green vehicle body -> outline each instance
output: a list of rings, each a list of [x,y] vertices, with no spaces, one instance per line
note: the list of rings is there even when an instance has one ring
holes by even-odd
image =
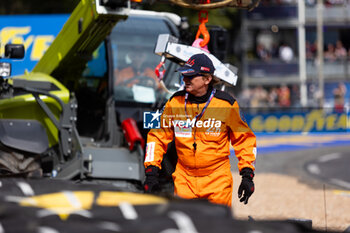
[[[36,81],[51,83],[52,91],[49,92],[61,99],[64,103],[68,103],[70,99],[70,91],[56,79],[52,77],[63,76],[70,76],[74,79],[80,77],[81,71],[92,53],[111,31],[114,26],[119,20],[127,18],[127,15],[120,15],[115,13],[102,14],[98,12],[95,0],[82,0],[75,9],[52,44],[30,73],[28,72],[23,75],[12,77],[9,81],[10,85],[13,79],[22,79],[35,82]],[[48,136],[50,148],[58,143],[58,130],[53,123],[37,103],[31,94],[20,94],[10,98],[0,99],[0,119],[19,119],[38,120],[45,128]],[[42,100],[46,103],[56,118],[59,119],[62,111],[61,107],[57,101],[50,97],[42,96]]]
[[[37,120],[44,126],[47,133],[50,147],[56,145],[58,142],[58,131],[53,123],[46,114],[42,110],[34,98],[31,94],[20,94],[22,95],[17,95],[12,98],[4,99],[0,100],[0,119],[20,119]],[[70,94],[68,89],[55,79],[48,75],[43,73],[27,73],[26,75],[14,77],[13,79],[21,79],[33,81],[46,82],[50,82],[54,90],[49,93],[57,96],[59,98],[65,103],[69,103]],[[59,119],[62,109],[58,102],[50,97],[42,96],[42,100],[47,104],[51,111],[57,119]],[[9,80],[10,85],[13,80]]]
[[[138,130],[142,129],[142,112],[154,110],[156,102],[137,102],[137,98],[125,101],[122,95],[116,95],[115,78],[113,69],[116,61],[126,58],[126,53],[134,49],[130,38],[141,41],[154,68],[159,63],[160,57],[154,54],[152,50],[159,33],[175,32],[175,36],[179,36],[178,27],[181,20],[176,14],[174,22],[163,13],[144,11],[134,11],[124,7],[113,9],[101,8],[100,1],[88,0],[82,0],[73,12],[54,41],[32,71],[19,76],[7,78],[9,84],[14,84],[19,80],[26,81],[26,87],[13,92],[9,97],[3,95],[0,101],[0,123],[15,120],[27,121],[32,120],[38,121],[45,129],[48,139],[48,150],[42,154],[40,158],[45,158],[45,176],[68,180],[88,180],[112,182],[116,186],[130,190],[138,191],[143,190],[142,185],[144,178],[144,150],[142,140],[145,131],[136,139],[135,146],[131,147],[127,139],[122,123],[132,118],[136,121]],[[106,72],[101,77],[94,72],[86,74],[86,69],[102,54]],[[124,24],[119,30],[115,30],[116,23],[127,19],[131,10],[137,20],[137,30],[134,23]],[[103,97],[96,92],[96,83],[108,83]],[[30,89],[41,89],[36,83],[45,83],[46,87],[38,92],[30,94]],[[147,19],[149,27],[152,27],[152,31],[143,29],[143,19]],[[170,78],[169,83],[173,91],[177,90],[176,81]],[[84,92],[83,98],[79,91],[91,88],[95,89],[91,96],[89,92]],[[154,95],[164,100],[169,94],[158,95],[157,90],[153,89]],[[176,64],[172,64],[168,69],[173,75]],[[102,101],[94,105],[89,103],[90,99],[94,102],[97,98]],[[96,117],[88,118],[96,112],[102,112]],[[149,37],[146,45],[144,40],[146,33]],[[36,134],[27,130],[27,134]],[[19,149],[12,143],[13,149]],[[158,23],[156,28],[152,23]],[[71,107],[78,104],[78,108]],[[0,140],[0,153],[2,144]],[[133,136],[138,133],[132,132]]]

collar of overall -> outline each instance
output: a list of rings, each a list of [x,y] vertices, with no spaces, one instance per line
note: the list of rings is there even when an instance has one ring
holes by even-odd
[[[209,104],[213,98],[216,91],[216,89],[214,88],[212,88],[209,98],[208,98],[204,107],[201,112],[200,114],[199,112],[199,114],[195,116],[195,122],[200,119],[203,115]],[[185,110],[186,118],[189,118],[187,111],[187,103],[189,98],[189,94],[190,93],[186,92],[185,97]],[[209,89],[206,95],[203,96],[205,97],[207,96],[210,90]],[[198,97],[201,98],[203,97]],[[193,98],[195,98],[194,96]],[[197,100],[196,102],[198,102]]]

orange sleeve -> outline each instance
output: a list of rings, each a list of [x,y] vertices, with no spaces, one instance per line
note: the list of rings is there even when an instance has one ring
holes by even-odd
[[[165,117],[167,121],[169,120],[169,116],[171,116],[171,108],[169,103],[168,101],[161,116],[161,126],[159,129],[151,129],[147,136],[147,140],[146,153],[145,157],[144,166],[147,167],[151,165],[159,167],[161,170],[161,163],[163,159],[163,155],[166,153],[168,144],[173,140],[173,129],[172,127],[166,128],[162,127],[163,126],[162,122]]]
[[[239,171],[246,167],[251,168],[254,172],[255,168],[255,163],[257,151],[256,146],[256,138],[254,134],[251,130],[246,122],[241,117],[239,106],[236,101],[231,108],[228,121],[228,125],[230,129],[229,135],[230,137],[231,143],[234,149],[236,157],[238,158],[238,165]]]
[[[135,76],[135,74],[131,67],[126,67],[126,68],[119,70],[120,69],[115,69],[114,71],[114,75],[116,79],[114,85],[122,84],[125,81],[130,79]]]

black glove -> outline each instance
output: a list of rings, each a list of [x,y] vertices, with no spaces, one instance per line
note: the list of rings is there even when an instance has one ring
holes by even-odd
[[[253,181],[254,173],[252,169],[250,168],[243,168],[240,173],[241,177],[242,175],[242,180],[238,190],[238,198],[240,198],[240,202],[244,202],[244,204],[247,204],[248,202],[249,197],[253,194],[254,190],[254,185]],[[244,195],[243,192],[243,190],[244,191]],[[242,196],[243,193],[243,197]]]
[[[145,173],[146,177],[144,184],[144,189],[145,193],[152,193],[159,192],[160,190],[159,179],[159,168],[155,166],[150,166],[145,169]]]

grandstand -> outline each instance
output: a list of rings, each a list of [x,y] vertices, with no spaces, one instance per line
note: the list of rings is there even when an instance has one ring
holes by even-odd
[[[281,85],[286,85],[290,92],[290,107],[334,107],[337,96],[335,92],[339,83],[345,88],[341,94],[344,106],[349,108],[350,90],[350,23],[350,1],[346,0],[330,1],[325,1],[322,8],[323,14],[323,61],[322,70],[324,86],[322,95],[318,87],[320,83],[317,56],[317,1],[310,0],[302,1],[305,14],[304,18],[300,19],[299,14],[301,6],[299,0],[262,0],[258,8],[253,11],[242,13],[242,24],[240,37],[242,52],[242,69],[241,78],[243,88],[253,90],[257,87],[262,87],[269,95],[276,88],[280,88]],[[305,47],[305,65],[306,69],[304,82],[300,74],[300,56],[299,44]],[[301,30],[305,31],[305,39],[297,38]],[[307,102],[302,103],[303,93]],[[304,85],[304,91],[300,88]]]

